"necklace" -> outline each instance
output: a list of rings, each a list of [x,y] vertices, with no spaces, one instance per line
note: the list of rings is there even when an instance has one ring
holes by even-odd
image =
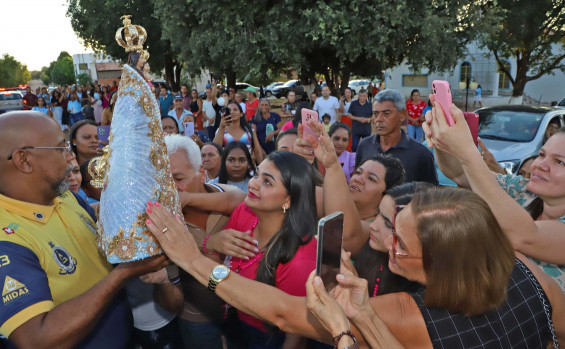
[[[248,261],[244,264],[242,259],[239,260],[239,263],[235,270],[235,272],[239,274],[239,272],[249,267],[262,258],[263,254],[263,252],[259,252],[255,257]],[[251,229],[251,236],[252,238],[256,227],[258,223],[258,218],[255,218],[255,220]]]
[[[377,292],[380,280],[380,278],[378,276],[382,270],[383,269],[383,265],[381,265],[379,269],[379,273],[377,274],[376,283],[374,288],[373,297],[375,297],[377,296]]]

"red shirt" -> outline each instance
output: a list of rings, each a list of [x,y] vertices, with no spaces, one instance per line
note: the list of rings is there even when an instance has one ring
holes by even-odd
[[[299,247],[294,257],[287,264],[279,264],[276,271],[275,282],[277,288],[291,295],[305,297],[306,293],[305,285],[310,273],[316,268],[317,239],[312,238],[309,243]],[[232,229],[244,232],[251,230],[257,218],[248,206],[242,202],[234,211],[224,229]],[[256,318],[242,312],[238,311],[240,320],[248,324],[266,332],[262,320]],[[251,279],[256,279],[256,272],[260,259],[257,260],[244,269],[240,270],[239,275]],[[234,271],[239,267],[247,264],[254,259],[244,260],[234,257],[226,257],[226,264]]]
[[[252,102],[247,101],[245,102],[246,108],[246,113],[245,111],[246,116],[246,120],[249,122],[255,115],[257,111],[259,103],[259,99],[256,99]]]
[[[24,105],[24,109],[26,110],[30,110],[34,107],[36,106],[37,100],[38,99],[36,95],[30,92],[24,96],[23,97]]]
[[[422,121],[416,119],[421,118],[422,114],[422,113],[425,108],[427,104],[422,99],[418,105],[413,104],[412,100],[408,99],[406,102],[406,106],[409,116],[407,120],[409,125],[420,126],[422,125]]]

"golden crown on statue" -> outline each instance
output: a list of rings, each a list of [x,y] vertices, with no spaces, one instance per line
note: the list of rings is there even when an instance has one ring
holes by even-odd
[[[119,28],[116,32],[115,38],[118,44],[124,48],[126,52],[132,52],[134,51],[141,52],[148,57],[148,53],[144,52],[143,45],[145,43],[147,36],[146,30],[142,26],[136,25],[131,25],[131,15],[125,15],[119,18],[123,20],[123,27]]]

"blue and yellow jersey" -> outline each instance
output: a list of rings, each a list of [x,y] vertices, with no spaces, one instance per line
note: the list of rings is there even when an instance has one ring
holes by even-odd
[[[67,192],[55,199],[52,206],[37,205],[16,200],[0,195],[0,285],[2,285],[2,301],[0,305],[0,334],[7,337],[18,327],[30,319],[84,293],[109,273],[112,267],[98,251],[96,245],[96,226],[94,221],[78,202],[71,192]],[[113,314],[114,319],[105,320],[122,329],[128,322],[120,327],[118,323],[127,318],[127,314],[121,314],[115,307],[122,308],[127,311],[125,305],[114,305],[107,313]]]

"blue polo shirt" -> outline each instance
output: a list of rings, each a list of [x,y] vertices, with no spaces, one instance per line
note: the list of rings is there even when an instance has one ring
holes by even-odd
[[[380,142],[380,137],[376,134],[363,139],[360,143],[357,150],[355,163],[356,167],[363,163],[366,160],[378,154],[387,154],[400,160],[405,168],[406,182],[421,181],[433,184],[438,186],[438,178],[432,152],[423,145],[408,136],[405,132],[401,130],[402,136],[400,141],[385,152],[383,152]]]
[[[356,100],[351,103],[348,110],[348,114],[358,117],[371,118],[372,114],[372,107],[370,102],[366,101],[363,105],[357,100]],[[357,135],[366,136],[371,134],[371,123],[363,123],[353,120],[352,123],[352,133]]]

